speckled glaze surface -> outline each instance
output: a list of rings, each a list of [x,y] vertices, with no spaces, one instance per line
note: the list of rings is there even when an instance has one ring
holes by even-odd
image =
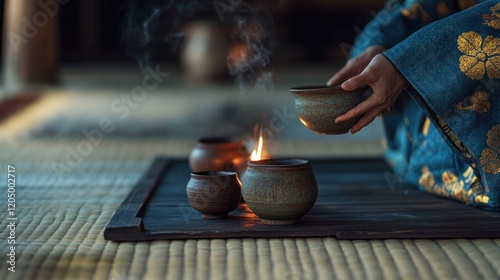
[[[210,171],[224,171],[237,172],[240,176],[246,168],[246,163],[250,155],[244,144],[240,141],[234,141],[228,138],[214,137],[200,138],[197,144],[190,153],[189,162],[191,172]]]
[[[242,194],[248,206],[261,220],[263,224],[278,225],[283,225],[295,223],[312,208],[316,200],[318,191],[316,179],[312,171],[310,163],[306,160],[298,159],[268,159],[270,160],[253,161],[249,162],[242,186]]]
[[[339,124],[335,124],[335,118],[345,113],[359,104],[371,94],[371,89],[368,87],[361,88],[350,92],[344,90],[339,86],[330,87],[324,86],[307,86],[303,87],[294,87],[289,90],[295,97],[295,103],[299,119],[306,127],[320,134],[342,134],[347,133],[350,129],[361,117],[361,116]]]
[[[239,204],[241,196],[241,184],[235,172],[225,172],[221,171],[211,172],[195,172],[191,174],[191,178],[187,185],[187,194],[189,202],[194,209],[202,213],[203,218],[210,218],[214,219],[227,217],[227,214],[237,208]]]

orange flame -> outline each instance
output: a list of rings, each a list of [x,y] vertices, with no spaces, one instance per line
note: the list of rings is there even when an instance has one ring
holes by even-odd
[[[254,149],[251,154],[250,159],[253,161],[255,161],[263,159],[266,152],[265,151],[263,134],[262,127],[260,127],[259,132],[259,136],[258,141]]]
[[[251,156],[251,160],[254,161],[262,159],[262,155],[263,141],[263,137],[261,136],[260,135],[258,143],[255,148],[252,152]]]

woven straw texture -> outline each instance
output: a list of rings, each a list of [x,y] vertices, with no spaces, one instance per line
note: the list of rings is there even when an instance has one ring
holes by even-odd
[[[340,241],[333,238],[259,239],[227,239],[115,243],[103,240],[103,229],[115,210],[156,155],[161,154],[173,157],[186,158],[194,144],[194,140],[164,138],[156,140],[127,140],[106,136],[102,142],[88,147],[80,146],[82,137],[74,140],[32,139],[24,137],[37,129],[44,132],[37,136],[68,130],[86,114],[73,112],[76,103],[107,104],[100,93],[84,97],[61,94],[47,95],[38,104],[0,124],[0,182],[4,182],[0,194],[0,242],[5,245],[8,235],[6,214],[7,204],[6,194],[7,164],[16,166],[16,264],[15,273],[7,272],[7,246],[2,246],[0,261],[0,279],[239,279],[437,279],[500,279],[500,240],[402,240]],[[354,142],[348,138],[336,138],[323,141],[278,140],[273,147],[273,156],[328,157],[363,156],[380,156],[381,146],[379,140]],[[152,98],[143,104],[143,113],[138,112],[146,121],[137,116],[127,119],[128,123],[147,123],[160,117],[159,110],[149,106],[177,100],[172,96]],[[39,125],[41,121],[57,116],[52,126]],[[105,115],[100,111],[90,113],[98,120]],[[78,116],[62,125],[62,120],[73,115]],[[74,131],[80,132],[83,127],[75,126]],[[72,111],[64,115],[61,110]],[[153,119],[149,113],[156,112]],[[80,110],[85,112],[90,105]]]
[[[7,272],[6,250],[2,249],[0,279],[238,279],[437,279],[498,279],[500,275],[500,240],[402,240],[340,241],[333,238],[229,239],[116,243],[105,241],[103,237],[103,227],[155,155],[160,153],[184,158],[192,146],[192,142],[159,140],[141,141],[118,140],[114,139],[94,146],[89,154],[73,159],[70,151],[78,146],[78,141],[31,140],[3,143],[0,150],[1,166],[0,182],[6,182],[7,164],[14,164],[16,168],[17,184],[16,191],[16,213],[18,220],[16,231],[16,273]],[[280,155],[294,155],[290,152],[299,150],[306,144],[298,142],[281,144]],[[313,155],[329,149],[343,149],[325,145],[308,146]],[[1,219],[1,239],[4,243],[8,235],[6,219]],[[378,149],[367,147],[357,147],[364,153]],[[64,164],[68,169],[57,169],[55,163]],[[1,209],[6,209],[6,199],[1,199]],[[6,197],[5,187],[2,187],[2,197]]]

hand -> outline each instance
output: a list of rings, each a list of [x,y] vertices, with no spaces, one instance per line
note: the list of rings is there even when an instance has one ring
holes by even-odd
[[[348,60],[344,67],[340,70],[334,75],[330,79],[327,83],[328,87],[329,86],[340,84],[352,77],[360,74],[377,54],[380,54],[387,49],[383,46],[379,45],[375,45],[369,47],[363,52],[354,58]]]
[[[346,113],[336,118],[335,123],[343,122],[360,115],[364,115],[351,129],[351,133],[356,133],[374,120],[376,116],[393,105],[402,90],[408,86],[408,82],[403,78],[395,67],[381,54],[377,54],[371,61],[365,69],[360,74],[349,79],[342,84],[342,88],[347,91],[351,91],[366,84],[372,88],[373,92],[368,98]]]

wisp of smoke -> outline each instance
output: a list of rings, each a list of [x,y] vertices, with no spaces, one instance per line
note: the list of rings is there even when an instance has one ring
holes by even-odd
[[[272,92],[272,72],[267,68],[270,62],[271,32],[273,25],[272,16],[268,9],[262,4],[258,5],[252,2],[253,6],[241,0],[217,0],[213,1],[191,0],[127,0],[125,7],[125,13],[124,30],[122,38],[123,47],[129,55],[137,60],[142,70],[154,61],[161,59],[166,52],[176,52],[181,44],[183,37],[181,30],[183,24],[199,15],[209,16],[218,21],[230,21],[233,27],[232,37],[233,41],[233,46],[227,60],[229,74],[235,78],[236,85],[242,93],[258,92],[266,94]],[[224,11],[224,19],[221,18],[219,12],[215,6],[218,1],[226,2],[226,6],[231,5],[229,10]]]
[[[231,76],[235,77],[236,83],[242,93],[253,92],[258,92],[267,94],[273,91],[272,72],[267,67],[270,62],[271,32],[273,25],[271,14],[264,6],[256,6],[252,7],[241,1],[239,7],[231,18],[234,22],[234,31],[232,37],[236,44],[228,58],[228,66]]]
[[[124,50],[133,58],[137,60],[142,70],[156,60],[161,60],[165,53],[177,51],[182,40],[182,35],[181,28],[183,23],[193,17],[193,15],[209,7],[204,1],[196,0],[185,1],[179,0],[128,0],[124,7],[125,11],[123,31],[121,39]]]

